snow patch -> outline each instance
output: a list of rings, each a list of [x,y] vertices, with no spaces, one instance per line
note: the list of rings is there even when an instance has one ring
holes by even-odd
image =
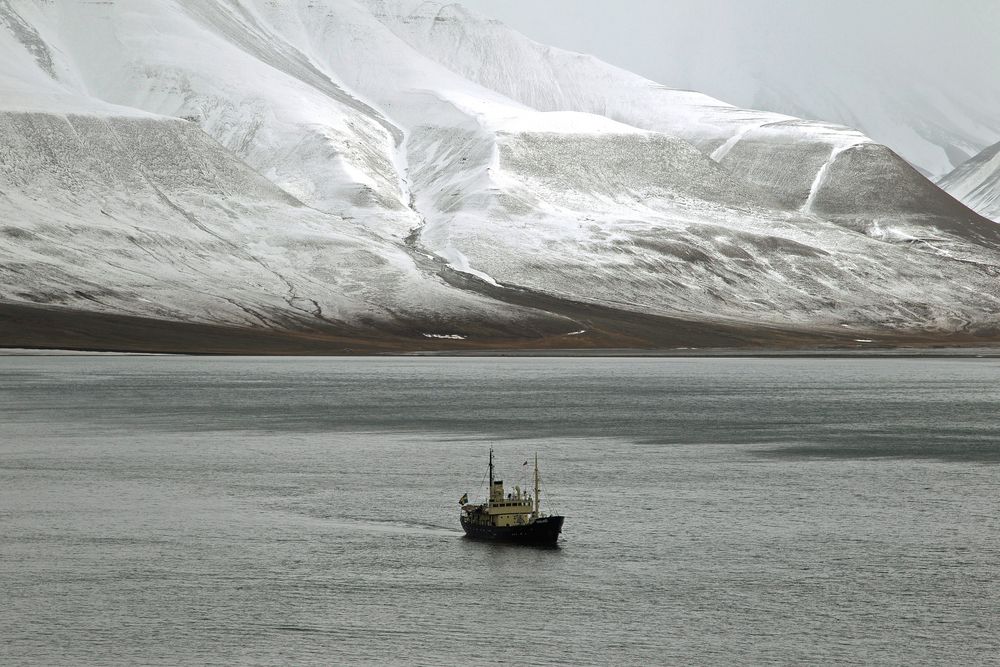
[[[496,287],[502,287],[493,277],[481,271],[472,268],[467,257],[452,245],[449,245],[439,251],[439,255],[447,262],[448,266],[456,271],[474,276]]]
[[[710,154],[711,159],[717,162],[721,161],[743,137],[751,131],[760,127],[760,125],[750,124],[736,133],[727,140]]]
[[[456,334],[440,334],[422,333],[422,337],[423,336],[427,338],[438,339],[461,340],[466,340],[467,336]]]
[[[855,143],[844,145],[835,145],[832,149],[829,157],[825,163],[821,166],[816,175],[810,188],[809,195],[800,210],[804,213],[811,213],[816,198],[825,180],[828,170],[840,153],[859,144]]]

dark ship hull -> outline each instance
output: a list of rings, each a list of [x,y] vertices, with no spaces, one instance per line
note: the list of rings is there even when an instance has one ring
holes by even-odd
[[[564,517],[560,516],[553,516],[541,517],[530,523],[516,526],[504,527],[476,524],[466,520],[463,515],[461,523],[468,537],[473,539],[540,546],[555,546],[562,528]]]

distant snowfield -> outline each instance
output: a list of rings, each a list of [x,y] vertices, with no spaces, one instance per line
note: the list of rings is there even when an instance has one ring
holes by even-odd
[[[995,36],[1000,30],[1000,10],[992,0],[969,0],[958,3],[913,2],[909,0],[842,0],[832,3],[750,0],[716,3],[681,0],[626,0],[616,3],[582,3],[571,0],[464,0],[463,4],[497,18],[543,42],[590,52],[623,66],[639,67],[643,74],[667,86],[701,91],[739,105],[841,123],[858,128],[937,179],[1000,138],[1000,81],[991,73],[1000,68],[1000,53]]]
[[[1000,141],[967,161],[939,181],[939,185],[952,195],[965,203],[982,215],[1000,223]]]
[[[397,0],[311,0],[306,2],[151,0],[0,3],[0,300],[183,321],[300,331],[330,327],[446,341],[584,337],[592,328],[554,306],[523,306],[523,294],[683,320],[838,330],[990,334],[997,329],[1000,229],[954,201],[893,153],[850,127],[737,108],[696,92],[671,90],[591,58],[546,47],[455,5]],[[464,285],[445,278],[446,268],[470,278]]]

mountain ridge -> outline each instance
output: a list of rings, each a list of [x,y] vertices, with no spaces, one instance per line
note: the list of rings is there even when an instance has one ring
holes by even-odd
[[[982,215],[996,222],[1000,222],[1000,142],[988,147],[959,166],[939,181],[938,185]]]
[[[994,35],[1000,28],[1000,12],[993,2],[975,2],[947,5],[890,0],[874,3],[856,0],[822,4],[765,0],[747,0],[722,6],[673,0],[652,3],[639,0],[612,5],[582,4],[567,0],[493,2],[489,0],[465,0],[464,4],[501,20],[542,42],[596,55],[673,88],[696,90],[745,108],[763,109],[800,118],[819,119],[856,128],[879,143],[887,145],[931,179],[937,179],[1000,138],[1000,85],[985,73],[1000,66]]]

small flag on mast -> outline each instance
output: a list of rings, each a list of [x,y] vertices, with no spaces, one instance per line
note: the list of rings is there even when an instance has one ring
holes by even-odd
[[[529,462],[527,460],[521,465],[523,466],[527,466]]]
[[[460,505],[465,505],[468,501],[468,497],[466,492],[461,498],[459,502]]]

